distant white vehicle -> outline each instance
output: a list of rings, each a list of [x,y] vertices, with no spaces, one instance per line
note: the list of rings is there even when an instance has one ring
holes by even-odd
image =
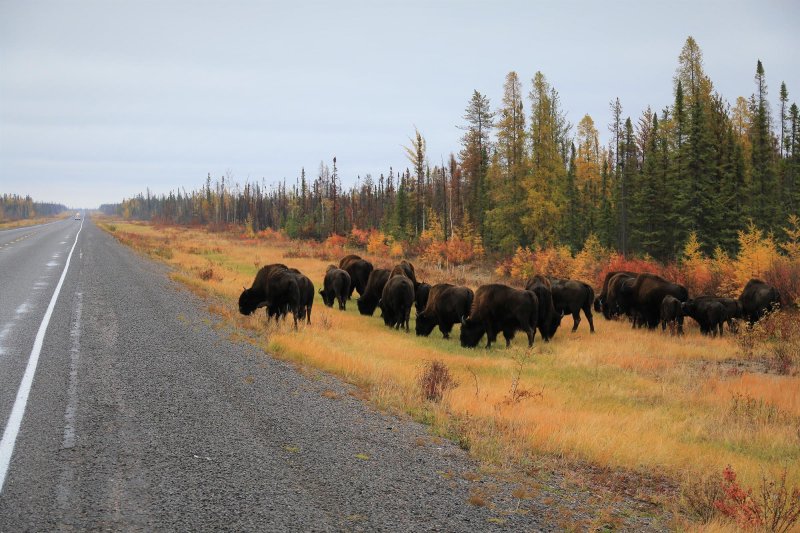
[[[75,214],[74,219],[75,220],[81,220],[81,216],[80,212],[79,212]]]

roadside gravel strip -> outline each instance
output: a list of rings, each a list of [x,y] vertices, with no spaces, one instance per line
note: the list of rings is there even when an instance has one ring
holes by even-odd
[[[0,494],[0,531],[110,530],[407,531],[558,530],[568,525],[547,517],[543,505],[522,500],[529,512],[513,512],[521,501],[510,496],[511,487],[485,477],[479,482],[465,480],[464,475],[480,468],[452,443],[430,439],[425,426],[380,413],[348,394],[352,388],[328,376],[304,377],[293,366],[273,359],[248,344],[231,342],[211,325],[215,319],[204,310],[208,305],[167,278],[168,269],[128,250],[87,221],[48,331],[6,482]],[[493,505],[482,507],[467,503],[475,489],[494,482]],[[638,521],[626,524],[633,529],[656,529],[655,524]]]

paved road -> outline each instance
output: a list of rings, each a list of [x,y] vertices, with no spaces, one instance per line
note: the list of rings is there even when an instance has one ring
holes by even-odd
[[[475,486],[460,475],[477,467],[453,444],[432,444],[421,426],[375,412],[347,394],[346,387],[328,378],[312,380],[245,344],[232,343],[212,327],[200,301],[167,279],[166,268],[135,255],[86,220],[76,241],[80,222],[68,220],[0,235],[0,270],[0,428],[6,428],[38,330],[74,242],[75,248],[42,343],[40,356],[0,497],[0,531],[86,530],[91,529],[308,531],[313,530],[471,531],[495,528],[546,529],[537,513],[505,515],[503,527],[494,521],[501,510],[466,503]]]

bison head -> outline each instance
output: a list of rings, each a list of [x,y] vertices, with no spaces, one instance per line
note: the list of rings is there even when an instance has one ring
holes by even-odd
[[[264,304],[266,299],[264,292],[256,289],[250,288],[251,289],[246,289],[241,293],[238,304],[240,313],[244,315],[249,315]]]
[[[436,320],[432,317],[427,316],[424,312],[417,314],[416,318],[416,322],[415,331],[417,336],[426,336],[430,335],[436,324]]]
[[[481,321],[474,321],[467,318],[462,318],[462,322],[460,334],[460,342],[462,347],[475,348],[486,331]]]
[[[356,300],[357,305],[360,315],[372,316],[377,306],[377,302],[374,301],[374,298],[370,298],[363,296]]]
[[[326,290],[320,288],[319,293],[322,297],[324,305],[328,307],[332,307],[334,302],[334,295],[333,291]]]

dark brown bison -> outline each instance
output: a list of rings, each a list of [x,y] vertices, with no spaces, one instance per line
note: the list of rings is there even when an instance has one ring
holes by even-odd
[[[662,299],[660,314],[660,318],[663,332],[669,326],[671,335],[683,335],[683,314],[681,308],[682,303],[675,297],[668,295]]]
[[[661,303],[665,296],[670,295],[682,302],[688,301],[688,291],[684,286],[674,283],[654,274],[643,273],[638,275],[633,285],[623,284],[620,291],[622,298],[630,302],[630,311],[634,317],[634,326],[638,319],[650,329],[654,329],[658,324],[660,319]]]
[[[529,347],[533,346],[538,319],[538,300],[535,293],[525,290],[520,290],[501,284],[490,284],[479,287],[475,295],[468,319],[462,319],[460,342],[463,347],[475,347],[483,336],[487,336],[487,349],[495,341],[499,332],[503,333],[508,348],[517,330],[522,330],[527,334]]]
[[[606,304],[608,297],[609,284],[612,278],[618,274],[624,274],[629,277],[635,278],[638,274],[630,271],[610,271],[605,276],[600,294],[594,299],[594,310],[597,312],[601,312],[606,319],[610,319],[613,315],[611,310],[606,311]]]
[[[289,268],[288,271],[295,274],[297,278],[298,287],[300,294],[300,298],[298,308],[298,315],[300,320],[305,319],[309,325],[311,322],[311,313],[314,300],[315,288],[313,282],[306,276],[296,268]]]
[[[431,288],[429,297],[425,309],[417,314],[415,330],[418,336],[428,336],[437,324],[444,338],[448,338],[454,324],[460,323],[462,319],[469,315],[474,297],[473,291],[466,287],[454,286],[450,284],[437,284]]]
[[[403,327],[409,332],[410,315],[414,300],[414,286],[411,280],[403,275],[398,275],[390,278],[386,283],[384,287],[379,305],[382,311],[382,316],[385,324],[396,329]]]
[[[417,313],[422,312],[425,308],[427,304],[429,298],[429,294],[431,289],[431,285],[423,282],[418,285],[415,290],[415,306]]]
[[[722,303],[725,308],[725,316],[724,318],[728,325],[728,328],[731,333],[735,333],[737,330],[737,319],[743,318],[742,304],[740,300],[733,298],[709,296],[701,296],[694,299],[698,301],[703,300],[714,300]]]
[[[614,273],[608,280],[608,284],[605,288],[605,294],[602,298],[601,304],[601,308],[604,318],[610,320],[620,315],[625,314],[632,317],[630,299],[626,292],[622,291],[622,287],[626,286],[632,290],[637,274],[632,275],[628,272],[623,271]]]
[[[384,287],[389,278],[390,271],[386,269],[375,269],[370,273],[365,290],[357,300],[357,304],[360,314],[365,315],[372,316],[381,298]]]
[[[780,306],[781,300],[779,291],[774,287],[758,279],[750,279],[739,297],[742,307],[742,315],[752,325],[767,313],[775,310]]]
[[[239,309],[241,314],[248,315],[253,313],[257,308],[266,307],[266,296],[267,280],[271,273],[276,271],[289,269],[286,265],[277,263],[266,265],[258,271],[250,288],[245,288],[241,294],[239,300]]]
[[[689,300],[682,303],[681,308],[683,314],[692,318],[699,324],[702,334],[707,335],[716,336],[718,331],[721,337],[723,334],[723,324],[726,322],[727,312],[723,303],[713,298],[707,298],[703,299]]]
[[[546,276],[537,275],[528,280],[525,289],[531,291],[537,295],[538,303],[538,319],[537,326],[544,341],[549,341],[555,334],[556,330],[560,324],[560,319],[557,320],[553,299],[550,280]]]
[[[555,311],[555,321],[559,323],[562,317],[567,314],[571,314],[573,318],[573,326],[571,331],[575,333],[581,320],[580,313],[581,309],[588,320],[590,327],[590,332],[594,334],[592,308],[595,297],[593,288],[585,283],[580,281],[551,278],[551,289]],[[554,334],[556,325],[552,330]]]
[[[357,255],[348,255],[340,260],[339,268],[348,272],[351,279],[351,284],[349,291],[348,298],[350,298],[354,290],[358,291],[359,295],[363,295],[367,284],[370,273],[373,271],[373,266],[370,262],[363,259]]]
[[[297,275],[293,272],[289,272],[285,265],[267,265],[258,272],[251,288],[244,290],[239,299],[239,311],[245,315],[251,315],[258,307],[267,307],[267,318],[284,316],[291,311],[293,315],[295,328],[297,328],[297,323],[301,298]]]
[[[414,265],[406,260],[402,260],[400,263],[394,266],[390,273],[390,277],[397,275],[404,275],[409,278],[412,282],[416,290],[419,285],[416,278]]]
[[[328,307],[332,307],[335,299],[339,305],[339,310],[346,310],[346,303],[350,290],[351,281],[350,276],[346,271],[333,265],[329,265],[323,283],[323,288],[319,291],[322,297],[324,304]]]

